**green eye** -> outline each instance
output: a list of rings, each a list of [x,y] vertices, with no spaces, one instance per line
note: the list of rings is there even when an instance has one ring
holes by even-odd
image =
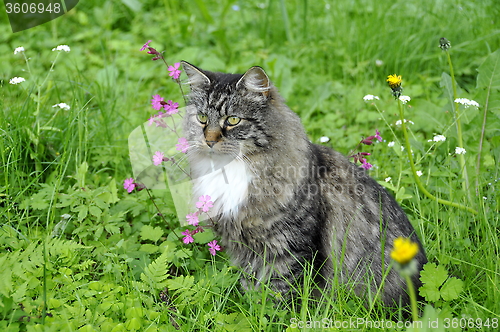
[[[234,126],[238,124],[241,120],[241,118],[235,116],[231,116],[226,119],[226,121],[227,125],[232,126]]]
[[[197,116],[198,121],[203,124],[206,124],[207,120],[207,115],[200,113],[198,113]]]

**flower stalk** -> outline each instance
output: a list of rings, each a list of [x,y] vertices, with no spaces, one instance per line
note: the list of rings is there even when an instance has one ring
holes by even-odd
[[[407,154],[410,165],[415,182],[420,191],[429,198],[436,201],[441,204],[450,206],[465,210],[473,214],[477,214],[478,212],[471,208],[461,204],[442,199],[437,197],[433,195],[425,188],[420,179],[417,172],[411,151],[411,146],[409,141],[409,137],[404,119],[404,111],[402,103],[398,98],[398,105],[400,118],[401,122],[401,126],[403,133]]]

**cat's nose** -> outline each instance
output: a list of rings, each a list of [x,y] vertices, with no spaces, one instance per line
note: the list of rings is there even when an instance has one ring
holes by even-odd
[[[216,141],[211,141],[207,140],[206,143],[210,148],[214,148],[212,147],[218,142]]]

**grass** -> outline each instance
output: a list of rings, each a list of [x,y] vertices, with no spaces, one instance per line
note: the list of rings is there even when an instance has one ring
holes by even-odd
[[[7,331],[168,331],[172,330],[245,331],[320,330],[320,321],[335,330],[341,323],[359,319],[369,322],[399,320],[399,312],[375,305],[367,307],[342,284],[319,302],[309,298],[310,278],[300,292],[302,306],[284,301],[276,304],[275,295],[265,284],[261,291],[242,292],[239,285],[240,273],[223,254],[212,258],[205,249],[212,233],[201,233],[189,247],[179,241],[181,231],[171,195],[153,191],[155,207],[146,190],[129,194],[122,187],[123,180],[133,175],[128,156],[128,135],[150,117],[150,96],[157,93],[180,102],[183,96],[160,62],[152,62],[139,48],[150,38],[157,50],[165,50],[168,63],[186,60],[207,70],[241,72],[256,64],[263,67],[289,104],[301,117],[312,141],[328,135],[332,147],[346,154],[362,139],[379,129],[385,141],[369,147],[372,176],[388,188],[405,209],[422,240],[430,261],[423,291],[428,301],[420,317],[427,327],[438,318],[443,330],[476,330],[496,330],[500,312],[499,232],[500,228],[498,187],[500,150],[500,124],[498,92],[500,32],[497,22],[500,13],[495,1],[319,1],[203,1],[184,2],[150,1],[82,1],[74,10],[54,21],[13,35],[3,12],[0,33],[7,38],[0,45],[0,152],[0,248],[0,326]],[[432,195],[475,209],[476,214],[435,202],[420,191],[407,162],[403,132],[395,123],[399,118],[398,106],[385,82],[387,75],[396,73],[403,76],[404,93],[413,99],[404,107],[405,117],[415,123],[407,126],[416,169],[422,172],[419,180]],[[456,79],[457,96],[477,100],[481,108],[458,108],[463,145],[467,152],[462,163],[454,148],[459,145],[452,83]],[[454,74],[452,80],[446,54],[438,48],[441,36],[450,40]],[[70,45],[71,52],[58,54],[50,50],[60,44]],[[29,68],[22,54],[13,55],[14,48],[24,46]],[[381,97],[374,103],[362,101],[367,93]],[[18,75],[27,81],[13,86],[8,81]],[[431,142],[435,134],[445,135],[447,140],[435,144]],[[51,107],[62,102],[69,104],[70,111]],[[469,187],[464,186],[464,167],[468,173]],[[377,330],[364,323],[358,329]],[[405,330],[394,325],[386,330]]]

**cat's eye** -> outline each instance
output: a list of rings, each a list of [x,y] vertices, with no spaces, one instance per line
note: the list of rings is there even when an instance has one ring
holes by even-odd
[[[203,124],[206,124],[208,118],[207,115],[200,113],[198,113],[197,116],[198,121]]]
[[[241,120],[241,118],[235,116],[231,116],[226,119],[226,121],[227,125],[232,126],[234,126],[238,124]]]

